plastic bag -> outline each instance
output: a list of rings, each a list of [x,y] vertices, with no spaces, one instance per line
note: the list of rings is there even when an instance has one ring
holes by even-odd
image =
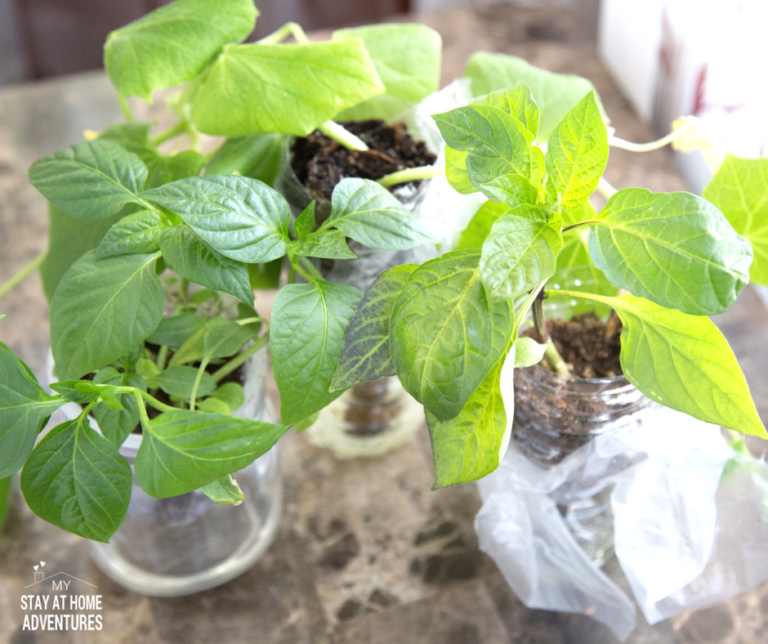
[[[645,617],[650,625],[686,610],[734,596],[768,579],[768,465],[735,452],[723,438],[720,429],[666,408],[653,407],[642,426],[599,436],[548,471],[535,466],[511,445],[498,470],[478,484],[484,503],[474,522],[482,550],[491,556],[518,597],[530,608],[585,613],[609,627],[620,640],[625,640],[636,626],[636,610],[633,601],[588,558],[571,533],[553,498],[565,486],[592,481],[615,484],[610,498],[614,517],[614,540],[616,556]],[[625,459],[627,468],[601,479],[601,474],[615,467],[616,459]]]

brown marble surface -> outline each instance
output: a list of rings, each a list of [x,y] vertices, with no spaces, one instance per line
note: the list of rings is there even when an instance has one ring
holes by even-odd
[[[526,609],[513,595],[490,559],[478,551],[472,523],[480,502],[473,484],[431,493],[433,476],[428,438],[424,431],[416,441],[379,460],[342,462],[293,434],[281,440],[286,508],[277,540],[264,558],[243,576],[217,589],[180,599],[150,599],[127,592],[104,577],[89,561],[83,541],[35,518],[16,495],[8,523],[0,539],[0,642],[214,643],[459,644],[611,644],[616,641],[608,630],[583,615],[561,614]],[[99,73],[0,91],[0,284],[44,248],[47,225],[43,200],[26,182],[26,168],[35,158],[81,139],[82,129],[100,129],[121,116],[106,78]],[[556,9],[524,9],[505,5],[422,16],[444,38],[444,83],[460,75],[467,57],[478,49],[513,53],[547,69],[584,75],[594,82],[621,137],[631,140],[650,140],[650,134],[635,118],[597,58],[594,45],[596,17],[594,0],[586,0]],[[42,558],[99,587],[104,599],[104,631],[87,633],[22,632],[20,600],[32,564]],[[753,644],[768,641],[768,589],[768,584],[730,601],[682,615],[650,628],[642,622],[629,641],[633,644],[712,643]],[[768,417],[768,312],[748,288],[730,311],[717,320],[736,350],[764,419]],[[48,342],[47,308],[37,277],[32,277],[2,301],[0,311],[9,315],[0,325],[0,337],[41,376]],[[662,151],[640,156],[613,150],[607,176],[618,188],[631,185],[666,191],[685,188],[668,154]],[[269,308],[269,294],[256,301],[258,310]]]

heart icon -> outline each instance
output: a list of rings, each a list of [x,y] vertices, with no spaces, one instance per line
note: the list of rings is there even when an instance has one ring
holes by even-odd
[[[38,569],[38,565],[34,565],[36,566],[33,566],[35,571],[39,570]]]
[[[44,567],[46,563],[47,562],[41,561],[40,564],[41,567]]]

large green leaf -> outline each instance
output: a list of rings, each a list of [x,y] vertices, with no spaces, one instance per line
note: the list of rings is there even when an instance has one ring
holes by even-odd
[[[519,121],[503,110],[496,107],[481,105],[463,106],[433,117],[447,145],[456,150],[468,152],[466,164],[470,181],[478,188],[484,183],[488,183],[500,176],[510,174],[519,174],[530,180],[533,184],[540,184],[544,171],[544,156],[539,148],[531,145],[531,135]]]
[[[412,273],[396,302],[390,327],[390,351],[396,373],[405,389],[440,420],[445,421],[457,416],[471,395],[483,380],[504,351],[511,329],[510,305],[505,301],[491,301],[482,284],[479,271],[480,250],[464,250],[451,252],[421,265]]]
[[[37,437],[52,413],[63,405],[66,400],[49,396],[39,385],[35,377],[25,364],[18,359],[6,345],[0,342],[0,478],[6,478],[20,469],[33,449]]]
[[[119,94],[137,96],[151,103],[152,91],[182,84],[200,73],[224,44],[243,41],[253,30],[258,13],[251,0],[177,0],[167,6],[161,7],[136,21],[109,34],[104,49],[104,65]]]
[[[716,326],[707,317],[686,314],[679,311],[662,307],[647,300],[630,295],[619,297],[606,297],[588,294],[589,299],[603,302],[615,309],[623,324],[621,339],[621,363],[623,372],[627,379],[650,399],[704,421],[752,435],[768,437],[751,398],[745,378],[728,343]]]
[[[297,249],[296,253],[300,256],[334,259],[353,259],[357,257],[349,248],[347,244],[345,234],[338,230],[324,230],[309,234],[307,238]]]
[[[549,140],[545,162],[548,175],[547,190],[554,201],[560,197],[563,208],[574,208],[585,202],[595,190],[607,164],[609,150],[607,129],[603,122],[594,92],[590,92],[573,108],[565,116]]]
[[[198,236],[223,255],[232,259],[249,263],[269,262],[284,255],[287,251],[290,208],[282,196],[263,182],[245,177],[215,175],[190,178],[167,184],[143,193],[144,198],[157,203],[180,216]]]
[[[736,231],[751,243],[755,255],[750,271],[751,280],[768,286],[768,159],[743,159],[728,155],[720,169],[702,194],[719,209]]]
[[[107,542],[125,520],[131,495],[131,466],[118,452],[116,447],[90,427],[85,417],[81,416],[78,420],[63,423],[49,432],[33,451],[22,472],[21,489],[29,508],[40,518],[74,534],[100,542]]]
[[[116,394],[116,398],[121,408],[117,410],[112,410],[103,402],[98,404],[93,408],[92,413],[97,422],[102,435],[114,445],[119,448],[138,425],[140,420],[140,416],[137,402],[132,394]],[[93,381],[97,384],[127,386],[146,391],[146,385],[142,377],[134,373],[120,373],[112,367],[107,367],[96,373]]]
[[[331,384],[331,391],[346,389],[358,383],[371,381],[395,375],[389,348],[389,325],[395,303],[403,287],[417,266],[413,264],[405,264],[388,269],[377,277],[368,288],[358,306],[346,332],[339,362]]]
[[[510,300],[528,291],[540,282],[549,278],[555,271],[558,254],[562,248],[563,242],[559,228],[554,227],[545,221],[536,221],[531,217],[526,216],[530,210],[535,210],[533,206],[523,205],[509,211],[494,223],[490,234],[483,244],[480,265],[480,273],[484,286],[492,296]]]
[[[505,361],[513,361],[509,364],[514,364],[515,349],[514,345],[509,354],[498,361],[467,401],[457,417],[441,423],[430,411],[426,412],[432,446],[436,477],[433,489],[469,482],[482,478],[495,470],[508,444],[511,427],[511,409],[507,410],[501,392],[500,382],[505,371],[512,372],[511,368],[504,369]],[[512,384],[510,376],[507,386],[511,388]]]
[[[70,268],[60,282],[51,303],[51,346],[56,365],[56,375],[63,380],[77,379],[122,357],[144,341],[155,329],[162,318],[165,304],[165,293],[155,270],[157,255],[129,255],[96,260],[94,251],[89,251]]]
[[[205,157],[199,152],[192,150],[185,150],[172,154],[166,154],[159,152],[156,146],[151,143],[149,135],[152,124],[126,123],[112,124],[99,134],[99,139],[112,141],[119,144],[128,151],[138,155],[147,167],[148,177],[144,188],[155,187],[173,181],[192,176],[197,176],[205,163]]]
[[[78,143],[34,162],[29,171],[30,182],[43,196],[57,208],[71,216],[83,218],[106,218],[116,214],[128,203],[141,201],[137,196],[143,189],[147,176],[147,168],[139,157],[111,141],[96,140]]]
[[[135,461],[135,472],[140,485],[145,492],[155,498],[166,498],[183,494],[195,490],[246,467],[270,449],[289,428],[260,421],[219,414],[208,414],[181,410],[161,414],[144,428],[143,440]]]
[[[472,105],[484,105],[498,108],[515,118],[530,134],[531,141],[537,135],[540,112],[529,87],[524,83],[519,83],[513,87],[503,90],[498,90],[471,100]]]
[[[465,76],[472,80],[472,91],[475,96],[481,96],[497,90],[502,90],[523,82],[529,86],[540,111],[540,119],[537,137],[537,142],[546,142],[564,116],[588,93],[594,90],[594,86],[586,79],[572,75],[559,74],[538,68],[515,56],[482,52],[477,52],[470,57],[465,70]],[[598,102],[603,113],[602,105]]]
[[[260,180],[272,187],[279,171],[281,158],[286,146],[286,136],[278,132],[258,135],[240,137],[229,139],[219,148],[205,169],[205,175],[227,175],[231,174],[245,176]]]
[[[226,45],[202,78],[196,93],[191,118],[201,132],[232,137],[273,132],[281,132],[304,136],[343,110],[386,91],[361,40],[353,39],[339,42],[319,42],[308,44],[266,44]]]
[[[232,356],[238,352],[249,340],[253,339],[253,334],[248,328],[233,321],[225,319],[220,323],[207,329],[203,338],[204,358],[206,362],[218,358],[224,358]]]
[[[82,220],[68,215],[49,204],[48,253],[40,269],[40,274],[44,293],[46,298],[50,302],[61,278],[75,261],[88,251],[97,248],[104,236],[112,226],[122,218],[125,212],[139,207],[135,205],[128,205],[119,213],[111,217],[89,221],[87,226],[83,226]]]
[[[539,204],[542,200],[538,188],[531,183],[528,179],[518,174],[510,174],[506,175],[502,175],[480,186],[480,191],[488,197],[491,201],[505,204],[511,208],[524,204],[535,205]]]
[[[589,239],[590,253],[595,264],[615,284],[640,297],[644,297],[661,305],[696,315],[717,314],[727,309],[748,282],[752,253],[749,243],[737,234],[719,211],[706,200],[688,193],[653,193],[640,187],[621,190],[611,198],[598,216]]]
[[[126,254],[145,254],[157,252],[160,248],[160,238],[167,225],[159,211],[144,210],[123,218],[109,229],[100,243],[96,251],[96,259]]]
[[[336,120],[362,120],[376,118],[392,121],[411,106],[439,89],[441,58],[441,37],[437,32],[423,24],[412,23],[408,24],[386,24],[337,30],[332,35],[332,41],[344,41],[356,38],[362,39],[386,90],[384,94],[373,97],[354,107],[345,110]]]
[[[432,236],[404,205],[385,188],[374,181],[357,178],[345,178],[335,186],[332,196],[332,211],[325,223],[321,226],[321,230],[333,227],[343,232],[347,236],[370,248],[385,250],[406,250],[434,240]]]
[[[477,248],[481,248],[485,240],[489,235],[493,225],[500,217],[510,211],[510,207],[505,204],[486,201],[475,214],[465,230],[461,234],[459,241],[455,250],[460,250]]]
[[[164,231],[160,240],[160,249],[167,264],[180,275],[192,282],[230,294],[251,305],[254,303],[247,265],[228,258],[210,248],[190,230],[184,226],[178,226]]]
[[[478,188],[473,185],[469,178],[466,163],[467,152],[458,151],[450,147],[445,147],[445,168],[446,178],[453,189],[462,194],[470,194],[478,191]]]
[[[287,425],[295,424],[319,411],[341,395],[343,391],[328,391],[338,366],[345,333],[362,296],[361,292],[353,287],[322,282],[304,284],[291,284],[280,290],[274,304],[270,334],[270,345],[275,379],[280,393],[282,422]]]

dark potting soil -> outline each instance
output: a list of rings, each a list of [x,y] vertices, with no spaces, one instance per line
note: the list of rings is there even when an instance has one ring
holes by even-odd
[[[560,355],[570,367],[573,375],[586,379],[603,378],[612,378],[622,374],[620,359],[620,339],[622,324],[614,312],[606,324],[592,312],[572,317],[569,321],[556,319],[547,321],[547,329]]]
[[[388,174],[405,169],[433,164],[436,158],[427,148],[423,142],[414,140],[406,131],[404,124],[398,123],[387,125],[382,119],[340,123],[348,130],[363,140],[371,150],[365,151],[348,150],[316,129],[308,137],[298,137],[294,140],[291,166],[297,177],[314,198],[330,201],[334,187],[344,178],[355,177],[376,180]]]

